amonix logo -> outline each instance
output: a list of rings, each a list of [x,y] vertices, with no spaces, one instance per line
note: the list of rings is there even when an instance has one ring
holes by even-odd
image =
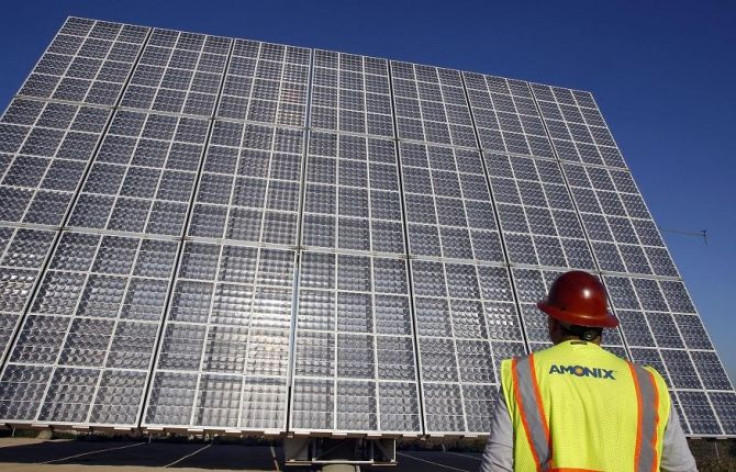
[[[580,377],[590,377],[615,380],[614,375],[615,370],[610,370],[598,368],[591,368],[578,365],[573,366],[567,365],[552,365],[549,371],[549,374],[571,374]]]

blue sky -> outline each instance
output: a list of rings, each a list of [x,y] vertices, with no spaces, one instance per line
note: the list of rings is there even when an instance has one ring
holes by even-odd
[[[665,232],[664,236],[732,380],[736,380],[736,319],[734,307],[736,295],[736,145],[731,137],[736,134],[736,3],[723,0],[594,2],[577,0],[492,2],[460,0],[446,1],[258,1],[91,1],[27,0],[4,3],[0,22],[0,107],[5,107],[66,16],[73,15],[357,53],[473,71],[593,91],[658,224],[665,228],[695,232],[708,229],[708,245],[696,237]]]

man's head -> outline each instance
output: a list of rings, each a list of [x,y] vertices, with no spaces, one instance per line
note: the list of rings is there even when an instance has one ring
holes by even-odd
[[[584,271],[570,271],[559,276],[551,286],[546,300],[538,302],[537,306],[550,317],[548,323],[550,339],[556,344],[569,339],[582,339],[600,344],[602,329],[606,327],[616,327],[619,322],[607,309],[607,300],[605,286],[594,276]]]

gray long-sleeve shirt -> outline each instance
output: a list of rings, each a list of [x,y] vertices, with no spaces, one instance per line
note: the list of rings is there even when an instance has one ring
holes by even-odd
[[[501,391],[496,400],[490,434],[482,459],[480,472],[513,472],[513,428],[510,415],[502,392]],[[690,451],[675,408],[671,405],[669,421],[665,429],[663,441],[663,451],[660,466],[660,471],[671,472],[697,472],[697,467],[694,459]]]

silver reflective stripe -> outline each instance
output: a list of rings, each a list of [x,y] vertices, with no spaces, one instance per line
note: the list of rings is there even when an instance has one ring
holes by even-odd
[[[638,401],[641,406],[642,417],[639,422],[640,429],[638,436],[640,443],[636,448],[639,452],[636,465],[636,472],[653,471],[656,464],[657,456],[657,428],[659,420],[659,416],[658,391],[652,374],[645,369],[639,366],[634,366],[634,370],[639,388],[639,396]]]
[[[544,413],[539,411],[534,384],[535,373],[531,369],[530,356],[516,360],[516,376],[517,386],[522,402],[522,409],[521,413],[525,419],[526,433],[534,449],[539,460],[542,470],[547,470],[548,463],[551,457],[550,446],[546,431],[546,420],[543,415]],[[539,402],[541,405],[541,398]]]

